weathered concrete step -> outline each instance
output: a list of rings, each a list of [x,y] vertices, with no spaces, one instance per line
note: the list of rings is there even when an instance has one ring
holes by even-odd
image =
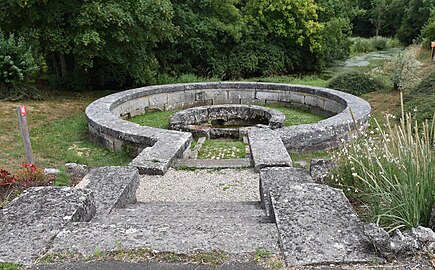
[[[305,183],[313,182],[313,180],[308,172],[304,169],[289,167],[269,167],[261,169],[259,176],[260,180],[259,191],[260,189],[261,206],[265,209],[268,216],[270,215],[269,211],[270,207],[270,200],[269,191],[274,190],[278,187],[283,187],[290,186],[294,184],[300,182]]]
[[[275,189],[270,191],[270,196],[272,208],[271,213],[276,221],[285,260],[288,265],[308,265],[315,264],[371,262],[375,259],[369,243],[363,232],[363,224],[358,218],[352,207],[342,191],[323,185],[311,183],[293,183],[292,185]]]
[[[262,217],[266,217],[264,209],[262,209],[259,202],[180,202],[151,202],[149,203],[140,203],[131,205],[124,209],[116,209],[106,218],[134,218],[139,219],[143,218],[163,216],[184,217],[216,217],[239,218]]]
[[[212,220],[200,222],[196,220],[189,222],[178,222],[176,218],[172,221],[168,220],[164,222],[150,222],[146,221],[133,223],[125,220],[123,223],[109,224],[102,222],[92,222],[86,225],[80,224],[72,224],[63,230],[54,241],[50,252],[59,253],[76,252],[86,255],[91,255],[97,250],[103,252],[121,249],[130,249],[147,248],[159,251],[183,253],[189,253],[198,250],[210,251],[215,250],[220,250],[235,254],[241,254],[249,252],[254,252],[259,249],[266,249],[277,253],[279,249],[277,231],[275,225],[271,223],[245,223],[238,220],[234,222],[219,223]]]
[[[97,207],[97,214],[108,214],[115,208],[120,208],[125,207],[131,203],[136,202],[136,191],[139,185],[139,176],[138,169],[133,167],[123,167],[112,166],[108,167],[99,167],[91,170],[85,177],[75,188],[86,188],[92,190],[94,194],[96,207]]]
[[[253,162],[255,171],[258,172],[263,168],[268,167],[292,167],[292,161],[278,133],[272,130],[268,129],[254,129],[248,132],[248,137],[251,155]]]
[[[215,160],[193,159],[178,159],[174,162],[173,166],[174,168],[181,167],[186,166],[184,167],[189,167],[201,169],[230,169],[247,168],[252,167],[250,158],[241,158],[239,159],[227,159]]]
[[[30,264],[46,250],[51,241],[68,223],[72,222],[89,221],[95,215],[96,209],[92,192],[90,190],[69,188],[47,187],[40,187],[36,188],[31,188],[23,192],[23,194],[8,204],[4,209],[0,210],[1,214],[0,223],[0,261],[4,261],[25,264]]]

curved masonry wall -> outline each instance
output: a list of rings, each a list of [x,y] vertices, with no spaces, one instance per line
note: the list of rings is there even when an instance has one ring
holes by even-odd
[[[368,102],[355,96],[335,90],[315,87],[283,84],[244,82],[219,82],[215,83],[203,83],[164,85],[139,88],[113,94],[102,98],[89,105],[86,110],[90,136],[95,141],[102,144],[109,149],[118,150],[122,149],[123,144],[131,143],[144,150],[132,161],[131,165],[138,167],[141,173],[154,174],[164,174],[174,159],[181,156],[191,143],[192,137],[190,133],[159,129],[143,126],[124,120],[124,119],[145,113],[150,110],[170,110],[201,106],[224,104],[283,105],[302,106],[311,108],[315,112],[321,112],[333,116],[314,124],[306,124],[276,129],[288,151],[309,151],[322,150],[335,147],[343,140],[348,140],[348,128],[362,130],[366,128],[371,108]]]

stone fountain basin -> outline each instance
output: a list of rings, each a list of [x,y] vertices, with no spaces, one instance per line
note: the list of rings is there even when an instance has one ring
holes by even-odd
[[[175,130],[189,132],[196,137],[219,138],[239,138],[246,135],[248,130],[253,127],[261,125],[268,128],[275,129],[283,127],[285,116],[282,112],[272,109],[260,106],[252,105],[229,104],[219,105],[203,106],[191,108],[178,112],[170,118],[170,129]]]

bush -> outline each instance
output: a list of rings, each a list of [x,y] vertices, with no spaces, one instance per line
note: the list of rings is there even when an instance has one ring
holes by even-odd
[[[435,72],[432,72],[432,74],[422,80],[415,88],[410,91],[406,91],[404,95],[404,108],[405,112],[413,114],[414,119],[420,122],[431,119],[435,112]]]
[[[355,95],[360,95],[371,92],[387,89],[387,85],[381,80],[364,73],[356,71],[341,73],[329,80],[327,84],[327,88],[331,88],[345,92]]]
[[[434,127],[427,122],[418,126],[414,123],[409,114],[406,119],[402,119],[400,124],[391,124],[387,118],[387,126],[382,129],[376,121],[377,128],[371,131],[371,135],[363,135],[357,140],[344,147],[332,156],[337,165],[331,181],[332,185],[340,187],[355,203],[360,205],[360,210],[364,211],[363,215],[368,221],[377,223],[391,231],[398,228],[407,229],[421,225],[428,226],[432,206],[435,201],[435,174]]]
[[[429,48],[431,44],[431,41],[435,41],[435,11],[434,13],[427,23],[423,28],[421,32],[421,37],[423,46]]]
[[[420,82],[421,78],[420,74],[421,70],[421,62],[417,58],[418,52],[418,48],[411,46],[402,52],[391,60],[386,62],[383,68],[384,72],[389,76],[394,86],[394,88],[402,90],[408,90],[413,88]]]
[[[359,37],[355,37],[350,39],[351,43],[350,48],[350,52],[351,54],[360,53],[364,53],[371,52],[376,50],[373,45],[373,44],[370,39]]]
[[[371,42],[373,47],[377,50],[385,50],[389,47],[387,47],[388,38],[383,37],[379,36],[378,36],[370,39]]]
[[[0,31],[0,99],[17,100],[25,98],[30,98],[34,97],[34,92],[38,98],[38,91],[33,87],[28,84],[39,69],[37,62],[33,56],[31,48],[26,43],[23,38],[16,38],[12,33],[7,39]]]

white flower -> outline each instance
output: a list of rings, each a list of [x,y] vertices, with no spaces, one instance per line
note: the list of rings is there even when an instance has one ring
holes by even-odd
[[[356,173],[352,173],[353,178],[354,177],[357,177],[359,175]]]

